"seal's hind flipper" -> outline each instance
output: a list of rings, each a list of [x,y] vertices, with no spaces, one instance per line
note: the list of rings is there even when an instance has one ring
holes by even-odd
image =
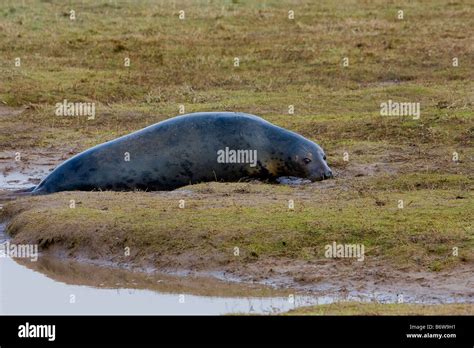
[[[31,187],[26,189],[22,189],[14,191],[10,190],[0,190],[0,203],[6,202],[14,200],[19,197],[26,196],[30,196],[35,195],[34,190],[36,186]]]
[[[22,189],[14,191],[16,193],[26,193],[31,192],[38,186],[34,186],[24,189]]]

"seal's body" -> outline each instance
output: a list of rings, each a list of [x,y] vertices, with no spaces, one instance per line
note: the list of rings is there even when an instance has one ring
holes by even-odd
[[[245,177],[267,179],[274,179],[281,176],[294,176],[308,178],[315,182],[333,176],[325,161],[325,155],[318,145],[297,134],[274,125],[258,117],[249,114],[224,112],[189,114],[172,118],[103,144],[98,145],[79,154],[64,162],[53,171],[34,189],[32,193],[47,193],[76,190],[170,190],[190,184],[211,181],[237,181]]]

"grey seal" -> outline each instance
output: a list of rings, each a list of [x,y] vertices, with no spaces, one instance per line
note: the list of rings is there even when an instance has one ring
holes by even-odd
[[[320,146],[298,134],[272,124],[259,117],[250,114],[229,112],[201,112],[174,117],[105,143],[98,145],[78,154],[62,163],[29,192],[36,194],[80,190],[84,191],[101,190],[126,191],[131,190],[172,190],[190,184],[213,181],[233,182],[246,178],[253,178],[273,180],[283,176],[292,176],[317,181],[332,177],[331,169],[327,165],[325,153]]]

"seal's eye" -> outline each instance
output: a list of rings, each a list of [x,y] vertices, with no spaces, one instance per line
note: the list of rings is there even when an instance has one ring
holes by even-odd
[[[307,164],[309,164],[311,161],[312,160],[308,158],[304,158],[303,161]]]
[[[327,161],[326,160],[326,155],[324,155],[323,158],[323,160]]]

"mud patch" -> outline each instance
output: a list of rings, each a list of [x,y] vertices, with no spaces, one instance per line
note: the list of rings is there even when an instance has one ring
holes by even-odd
[[[26,150],[24,151],[21,150],[17,151],[4,151],[0,152],[0,188],[7,190],[16,190],[28,188],[37,185],[45,177],[62,161],[61,157],[62,153],[58,151],[48,151]]]
[[[23,113],[26,109],[27,108],[17,108],[0,105],[0,118],[3,117],[14,117],[19,115]]]
[[[449,271],[433,272],[409,271],[397,270],[380,262],[364,263],[334,260],[303,261],[274,259],[269,259],[249,264],[241,269],[230,268],[228,271],[246,281],[252,281],[281,288],[290,287],[299,291],[334,296],[341,298],[364,295],[372,298],[378,302],[389,303],[403,302],[408,303],[438,304],[459,303],[474,303],[474,274],[470,265],[461,266]]]

